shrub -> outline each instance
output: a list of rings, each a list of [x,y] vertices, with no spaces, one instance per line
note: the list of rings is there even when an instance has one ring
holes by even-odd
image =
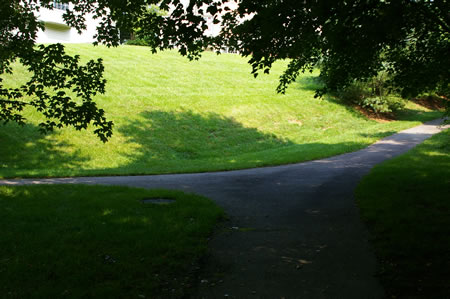
[[[366,109],[372,110],[376,113],[389,113],[398,111],[404,108],[405,104],[401,99],[391,96],[385,96],[383,97],[380,96],[376,97],[371,97],[365,98],[358,104]]]
[[[143,46],[147,46],[149,45],[147,40],[145,39],[140,38],[136,38],[136,39],[129,40],[124,44],[128,45]]]
[[[436,93],[438,95],[447,99],[450,99],[450,84],[446,84],[448,85],[440,85],[437,90]]]
[[[343,90],[339,91],[337,96],[343,101],[347,103],[359,104],[366,98],[370,96],[363,83],[361,82],[356,82],[354,83]]]
[[[349,86],[345,89],[338,92],[338,98],[347,103],[355,104],[363,108],[363,109],[372,111],[377,114],[382,113],[389,113],[398,111],[404,108],[405,104],[403,100],[397,97],[392,94],[393,89],[388,83],[387,77],[385,73],[381,73],[370,80],[362,82],[363,81],[358,81]]]

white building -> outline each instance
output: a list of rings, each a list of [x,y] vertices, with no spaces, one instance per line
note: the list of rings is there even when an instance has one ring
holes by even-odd
[[[57,0],[55,0],[53,4],[55,9],[51,10],[45,8],[41,8],[38,14],[38,20],[43,21],[45,25],[45,31],[40,30],[37,35],[36,43],[42,43],[46,44],[53,43],[91,43],[95,41],[94,36],[96,34],[99,21],[94,19],[89,15],[85,16],[86,20],[86,29],[80,34],[73,28],[72,28],[65,23],[62,17],[65,11],[72,8],[72,4],[65,4],[61,3]],[[213,18],[208,12],[202,16],[206,19],[208,27],[205,34],[209,36],[216,36],[220,33],[221,25],[213,23]],[[223,4],[233,10],[237,8],[236,0],[230,0]],[[180,0],[186,8],[191,0]],[[241,21],[249,19],[253,16],[248,16]],[[202,9],[206,9],[206,5],[204,5]]]
[[[73,28],[72,28],[65,23],[62,16],[66,10],[71,8],[71,4],[64,4],[54,1],[54,9],[50,10],[42,7],[39,12],[38,19],[44,22],[45,26],[45,31],[39,30],[36,41],[38,43],[92,43],[94,40],[93,36],[97,33],[96,28],[99,22],[90,16],[86,16],[86,29],[80,34]]]
[[[214,24],[213,21],[213,17],[210,13],[204,12],[206,13],[200,14],[198,13],[199,8],[197,8],[194,12],[195,14],[200,15],[205,19],[208,27],[206,31],[205,30],[205,35],[210,36],[217,36],[220,32],[222,28],[221,24]],[[237,9],[238,5],[238,3],[234,0],[229,0],[221,5],[223,6],[221,7],[227,7],[232,10],[233,10]],[[180,1],[186,10],[191,0],[182,0]],[[206,11],[206,10],[208,6],[209,5],[205,4],[200,8],[204,11]],[[171,11],[170,9],[169,14],[171,13],[174,8],[172,5]],[[221,21],[221,17],[219,15],[219,21]]]

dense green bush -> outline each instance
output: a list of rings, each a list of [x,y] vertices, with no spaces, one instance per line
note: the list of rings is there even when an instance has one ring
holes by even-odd
[[[337,95],[337,97],[346,103],[351,103],[358,104],[362,102],[363,100],[369,96],[369,94],[366,89],[364,83],[360,82],[356,82],[351,85],[343,90],[339,91]]]
[[[401,110],[403,109],[405,105],[403,101],[397,97],[391,96],[378,96],[374,97],[369,97],[364,99],[359,103],[363,108],[374,111],[376,113],[389,113]]]
[[[436,93],[438,95],[445,98],[450,99],[450,84],[446,84],[448,85],[440,85],[437,90]]]
[[[149,46],[148,41],[145,39],[141,38],[137,38],[135,39],[129,40],[124,44],[128,45],[143,46]]]
[[[368,110],[377,113],[389,113],[398,111],[404,108],[405,104],[403,100],[393,94],[393,87],[389,85],[389,82],[385,73],[381,73],[374,77],[370,80],[362,82],[363,81],[357,81],[337,94],[338,98],[347,103],[355,104],[366,110]]]

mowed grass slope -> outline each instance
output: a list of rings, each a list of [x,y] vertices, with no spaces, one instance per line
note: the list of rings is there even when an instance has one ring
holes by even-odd
[[[341,105],[329,98],[314,100],[314,89],[317,85],[314,74],[305,74],[292,84],[285,95],[275,94],[279,76],[285,68],[285,63],[276,64],[270,75],[261,75],[255,80],[250,73],[250,68],[245,59],[233,54],[216,55],[207,51],[199,61],[191,62],[172,51],[151,55],[149,48],[126,46],[110,49],[88,45],[67,45],[68,51],[73,54],[79,53],[83,59],[103,58],[106,70],[105,76],[108,81],[106,94],[95,97],[99,106],[107,112],[107,117],[115,122],[114,135],[108,143],[103,144],[89,131],[78,132],[68,127],[45,136],[39,135],[37,125],[40,117],[32,111],[26,112],[31,124],[22,127],[12,124],[0,127],[0,177],[62,176],[140,174],[213,171],[235,169],[297,162],[315,159],[360,149],[387,135],[418,124],[423,121],[438,117],[440,113],[427,110],[410,102],[396,122],[380,123],[369,120],[352,109]],[[12,77],[5,78],[7,84],[12,85],[25,81],[26,73],[18,67],[18,72]]]
[[[377,166],[364,178],[358,187],[356,193],[362,216],[366,222],[373,236],[372,240],[380,261],[380,275],[390,298],[450,298],[450,136],[450,129],[432,137],[406,154]]]

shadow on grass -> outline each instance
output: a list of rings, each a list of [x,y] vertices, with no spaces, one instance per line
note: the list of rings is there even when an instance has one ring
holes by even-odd
[[[141,113],[137,119],[133,120],[118,128],[118,132],[128,137],[128,142],[140,145],[139,150],[132,153],[124,153],[137,162],[143,158],[155,160],[173,159],[177,160],[190,159],[204,159],[218,157],[223,157],[252,152],[295,144],[289,140],[281,139],[273,134],[264,133],[255,128],[245,127],[240,123],[231,118],[225,117],[216,113],[197,114],[187,110],[179,112],[150,111]]]
[[[293,85],[294,88],[303,90],[308,91],[315,91],[325,86],[318,75],[304,75],[297,79],[297,81]],[[368,119],[365,115],[358,111],[353,107],[345,103],[334,95],[326,94],[320,99],[333,104],[336,104],[343,107],[354,116],[360,119]]]
[[[176,112],[156,111],[143,112],[116,127],[116,133],[120,133],[128,144],[115,149],[114,157],[108,158],[122,160],[118,166],[89,167],[90,158],[81,154],[81,150],[74,150],[75,145],[64,143],[51,136],[40,136],[36,127],[31,125],[20,127],[11,125],[0,127],[0,177],[45,177],[150,174],[196,172],[228,170],[294,163],[328,157],[361,149],[369,145],[370,141],[354,141],[331,144],[316,142],[298,144],[288,139],[282,139],[273,134],[263,132],[257,128],[247,127],[233,119],[212,112],[199,114],[186,110]],[[373,137],[380,138],[396,133],[392,130],[370,134],[360,134],[369,139]],[[79,144],[80,148],[89,144]],[[99,158],[98,155],[91,158]]]
[[[10,125],[0,128],[0,142],[5,145],[0,148],[0,175],[4,177],[50,177],[143,174],[197,172],[238,169],[291,163],[316,159],[359,149],[368,144],[349,142],[335,144],[313,143],[297,144],[290,140],[280,138],[273,134],[263,132],[256,128],[247,127],[233,119],[214,113],[198,114],[188,110],[176,112],[156,111],[144,112],[118,126],[116,132],[121,134],[129,145],[123,150],[118,149],[117,158],[126,158],[124,163],[119,166],[90,168],[86,166],[90,162],[88,157],[83,157],[79,151],[73,151],[73,145],[56,141],[50,136],[40,135],[36,127],[31,125],[23,127]]]
[[[381,139],[388,136],[398,133],[399,132],[393,131],[384,131],[380,132],[368,134],[366,133],[360,133],[359,135],[363,137],[370,138],[374,138]]]
[[[173,191],[134,189],[135,188],[104,186],[59,185],[55,186],[24,186],[17,188],[10,186],[0,186],[0,224],[2,228],[0,254],[0,292],[12,298],[59,298],[64,292],[70,298],[139,298],[138,294],[146,294],[147,298],[186,298],[190,290],[187,285],[196,282],[193,273],[198,264],[198,259],[204,255],[208,237],[217,221],[223,216],[222,210],[204,197]],[[162,198],[176,199],[173,205],[152,205],[142,203],[141,198]]]
[[[129,164],[115,169],[102,169],[101,172],[118,173],[132,172],[136,174],[176,172],[196,172],[238,169],[292,163],[322,158],[364,148],[369,143],[353,142],[345,142],[334,144],[327,144],[318,142],[299,144],[287,139],[281,139],[274,135],[265,133],[255,128],[246,127],[233,119],[214,113],[198,114],[188,110],[177,112],[149,111],[139,114],[137,118],[119,127],[118,132],[127,137],[127,142],[133,144],[134,151],[120,153],[128,158]],[[372,137],[384,137],[395,132],[391,131],[376,134]],[[363,137],[371,137],[370,133]]]
[[[35,169],[74,167],[81,166],[87,159],[81,157],[77,151],[70,153],[71,145],[60,141],[55,141],[50,138],[52,133],[45,135],[40,134],[37,126],[29,124],[23,126],[19,126],[15,124],[0,126],[0,170],[6,177],[18,170],[31,173]]]
[[[442,117],[444,116],[444,112],[440,111],[423,111],[416,109],[406,108],[396,113],[397,119],[397,120],[404,121],[409,121],[413,120],[418,121],[422,121],[422,122],[431,120]]]
[[[323,83],[318,75],[305,74],[305,75],[300,76],[293,85],[294,88],[309,91],[316,91],[316,90],[321,88],[324,86]]]

